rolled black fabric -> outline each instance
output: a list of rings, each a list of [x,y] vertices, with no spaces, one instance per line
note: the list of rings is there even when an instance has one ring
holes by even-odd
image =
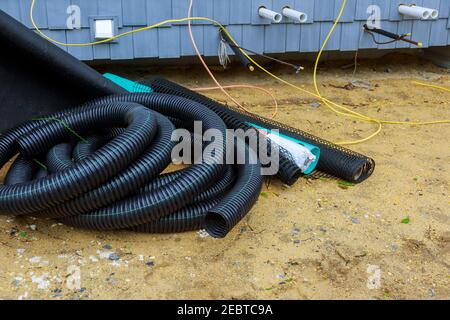
[[[308,133],[271,120],[238,110],[236,108],[228,107],[204,96],[163,78],[155,77],[146,83],[156,92],[171,94],[184,97],[203,104],[218,114],[230,127],[248,128],[246,121],[270,129],[277,129],[283,134],[319,147],[321,151],[321,155],[316,170],[321,171],[339,178],[355,183],[359,183],[370,177],[374,170],[375,166],[375,161],[368,157],[314,136]],[[279,178],[284,182],[288,184],[292,184],[302,175],[295,169],[295,165],[288,155],[280,155],[280,167]]]
[[[157,94],[131,94],[110,96],[89,102],[82,106],[22,124],[0,135],[0,162],[2,166],[16,153],[20,154],[9,171],[4,185],[0,185],[0,213],[12,215],[28,215],[57,218],[68,224],[80,227],[101,230],[107,230],[131,228],[138,231],[155,232],[178,232],[201,228],[210,212],[224,217],[225,224],[207,228],[213,237],[224,237],[250,209],[258,198],[262,184],[261,167],[258,161],[237,165],[227,165],[223,160],[225,156],[225,139],[215,145],[215,157],[174,173],[159,175],[171,162],[172,141],[171,136],[174,127],[169,118],[174,118],[184,122],[202,121],[204,130],[215,128],[225,137],[226,125],[218,115],[199,103],[180,97]]]
[[[70,108],[95,98],[112,94],[125,93],[126,91],[104,77],[100,74],[65,51],[40,36],[4,12],[0,10],[0,60],[0,82],[2,86],[0,93],[0,111],[2,115],[0,119],[0,131],[2,132],[24,121],[36,116],[57,112],[64,108]]]

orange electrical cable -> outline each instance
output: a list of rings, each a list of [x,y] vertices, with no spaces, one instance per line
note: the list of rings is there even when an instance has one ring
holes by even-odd
[[[203,66],[211,78],[215,83],[217,87],[219,87],[222,92],[240,108],[247,112],[250,112],[244,107],[225,90],[217,80],[207,65],[202,56],[196,44],[195,39],[192,32],[191,21],[189,20],[191,17],[191,13],[193,5],[193,0],[190,0],[190,2],[188,12],[188,30],[191,42],[194,49],[197,55]]]
[[[190,2],[187,16],[188,18],[188,30],[190,39],[193,47],[197,55],[203,66],[209,75],[216,85],[217,86],[212,88],[208,88],[202,91],[213,90],[220,90],[235,104],[240,108],[245,111],[251,113],[251,112],[243,106],[224,89],[227,88],[234,88],[241,87],[258,89],[267,93],[271,96],[274,101],[275,105],[275,111],[271,118],[273,118],[276,116],[278,108],[278,104],[275,97],[268,90],[256,86],[248,85],[242,85],[222,86],[215,77],[204,60],[196,44],[194,36],[192,32],[191,19],[190,21],[193,4],[193,0],[190,0]]]
[[[273,101],[274,105],[274,111],[270,118],[273,119],[275,118],[278,112],[278,102],[274,94],[272,93],[268,90],[264,88],[252,85],[238,84],[240,85],[226,85],[221,87],[224,89],[233,89],[240,88],[255,89],[263,92],[270,96]],[[191,90],[199,92],[218,90],[222,89],[219,87],[204,87],[202,88],[190,88]]]

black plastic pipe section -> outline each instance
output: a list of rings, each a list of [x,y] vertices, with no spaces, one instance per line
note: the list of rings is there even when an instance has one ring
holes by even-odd
[[[101,230],[128,229],[150,232],[178,232],[197,229],[204,227],[213,237],[224,237],[250,209],[258,198],[262,185],[261,167],[258,161],[232,166],[224,163],[225,142],[207,142],[204,146],[214,143],[215,156],[173,173],[159,175],[170,163],[173,144],[171,137],[174,127],[169,118],[178,119],[183,122],[202,121],[203,130],[216,129],[225,136],[226,125],[218,115],[199,103],[180,97],[157,93],[153,94],[131,94],[110,96],[89,102],[85,105],[33,121],[27,122],[0,135],[0,165],[2,166],[17,153],[19,154],[8,173],[4,185],[0,185],[0,213],[11,215],[28,215],[57,218],[68,224],[80,227]],[[254,159],[256,155],[248,147],[242,151]]]
[[[375,166],[375,161],[368,157],[319,138],[301,130],[290,127],[281,123],[241,111],[235,108],[226,106],[204,96],[163,78],[156,77],[145,83],[156,92],[171,94],[184,97],[202,104],[206,106],[218,114],[225,122],[228,126],[246,128],[249,126],[245,122],[253,123],[269,129],[277,129],[283,134],[319,147],[321,151],[321,155],[316,170],[321,171],[339,178],[355,183],[359,183],[370,177],[374,170]],[[302,175],[295,171],[295,165],[288,154],[280,156],[280,167],[279,176],[282,181],[288,184],[292,184]]]

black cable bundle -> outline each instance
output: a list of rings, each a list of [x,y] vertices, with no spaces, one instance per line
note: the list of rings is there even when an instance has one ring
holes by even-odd
[[[213,237],[224,237],[251,208],[258,198],[262,185],[261,166],[257,160],[254,164],[230,165],[214,160],[199,163],[174,173],[159,175],[170,164],[173,144],[171,137],[174,127],[170,119],[179,119],[185,122],[202,121],[204,130],[215,128],[225,135],[226,125],[218,115],[199,103],[180,97],[158,93],[115,95],[98,99],[76,108],[63,111],[45,118],[26,122],[0,135],[0,161],[1,167],[15,155],[19,154],[8,173],[4,185],[0,185],[0,210],[1,214],[57,218],[70,225],[100,230],[129,229],[150,232],[178,232],[205,228]],[[225,143],[215,146],[215,154],[222,158],[225,154]],[[255,152],[246,146],[245,150],[235,151],[248,153],[250,157],[256,158]]]
[[[245,128],[250,127],[245,123],[248,122],[270,129],[277,129],[283,134],[319,147],[321,151],[321,156],[316,168],[317,170],[354,183],[359,183],[370,177],[374,170],[375,166],[374,160],[363,155],[314,136],[308,133],[268,119],[244,112],[232,107],[228,107],[193,91],[165,79],[155,77],[146,83],[156,92],[171,94],[182,97],[201,103],[219,115],[229,127]],[[295,170],[295,165],[289,157],[280,155],[280,171],[278,175],[282,181],[288,184],[293,184],[302,174]]]

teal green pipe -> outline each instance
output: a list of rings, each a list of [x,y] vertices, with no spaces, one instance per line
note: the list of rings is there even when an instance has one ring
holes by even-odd
[[[151,93],[153,92],[152,88],[151,88],[147,86],[127,79],[110,73],[104,73],[103,76],[131,93]]]

